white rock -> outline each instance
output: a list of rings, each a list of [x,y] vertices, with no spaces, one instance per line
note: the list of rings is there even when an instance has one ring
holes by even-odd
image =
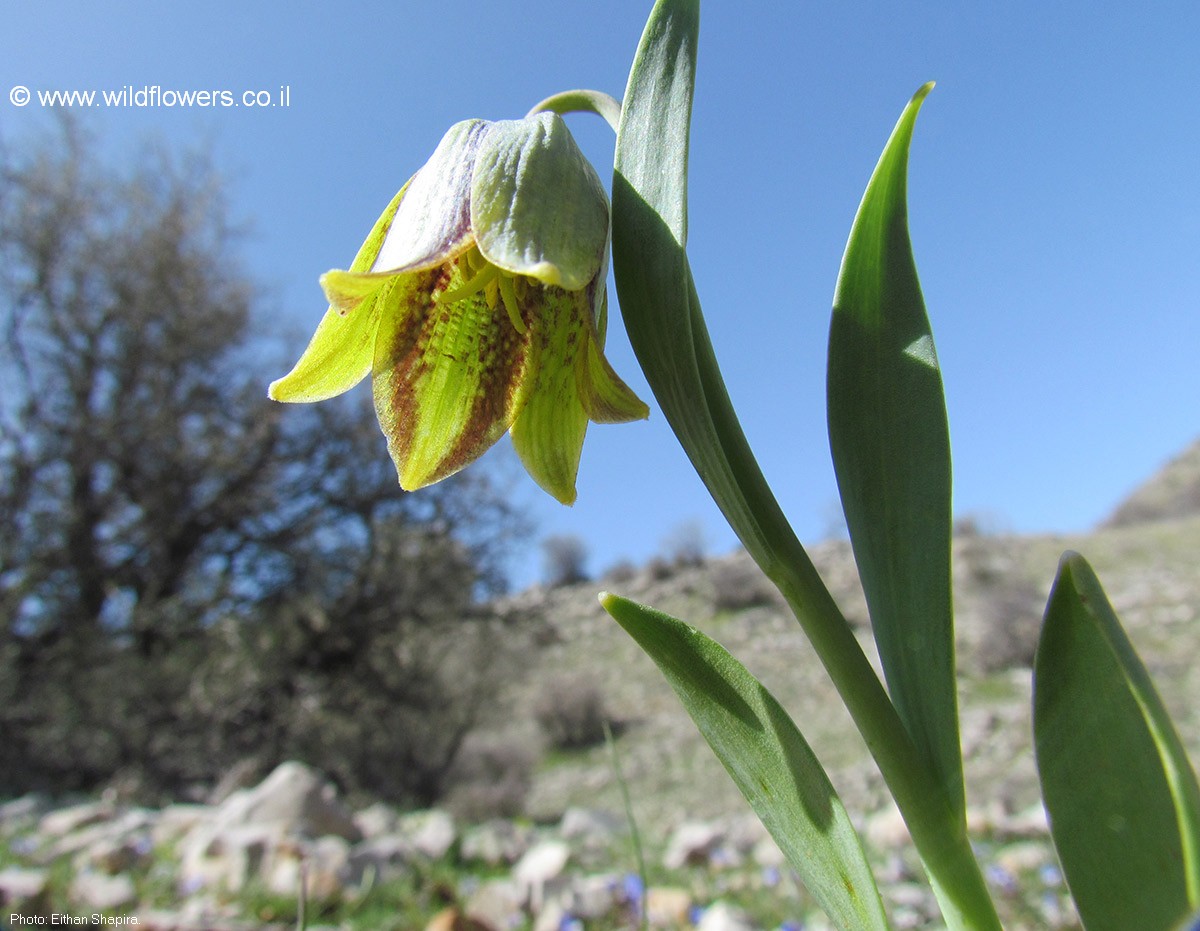
[[[355,813],[352,818],[363,838],[368,839],[392,833],[396,830],[399,823],[399,815],[393,807],[379,801]]]
[[[213,831],[199,831],[189,834],[181,846],[180,855],[179,883],[181,894],[188,895],[200,890],[224,891],[234,893],[240,892],[251,879],[258,876],[269,851],[285,840],[278,826],[253,825],[241,827],[229,827]]]
[[[48,811],[50,804],[46,796],[36,793],[31,793],[0,805],[0,831],[10,834],[32,827]]]
[[[292,761],[281,764],[257,787],[233,792],[215,811],[213,821],[218,827],[273,824],[282,828],[283,833],[311,837],[334,835],[353,842],[361,840],[361,834],[350,814],[337,799],[335,788],[315,770],[301,763]]]
[[[386,835],[361,842],[351,850],[351,859],[353,872],[360,877],[370,871],[378,882],[389,882],[402,877],[408,873],[416,855],[411,843],[408,838],[397,835]]]
[[[1006,838],[1021,838],[1032,839],[1049,837],[1049,827],[1047,813],[1041,803],[1037,803],[1023,811],[1002,820],[996,829],[999,835]]]
[[[873,814],[868,818],[864,834],[868,846],[877,851],[887,851],[901,849],[911,845],[911,836],[901,814],[895,804]]]
[[[34,913],[42,911],[48,903],[49,885],[49,874],[47,870],[10,867],[0,871],[0,902],[7,909],[15,913]]]
[[[568,914],[587,921],[596,921],[610,916],[622,906],[624,897],[620,876],[611,874],[596,874],[579,877],[572,880],[558,899]]]
[[[539,843],[526,852],[514,868],[513,876],[522,892],[522,900],[528,903],[535,913],[539,912],[546,898],[547,885],[561,876],[566,865],[570,858],[570,848],[562,841],[548,840]]]
[[[69,892],[70,898],[77,906],[89,909],[106,910],[116,910],[132,905],[136,898],[135,887],[130,877],[125,874],[110,876],[93,872],[82,872],[75,875],[70,885]]]
[[[571,807],[564,812],[557,833],[563,840],[578,841],[584,844],[600,844],[607,843],[622,832],[625,828],[625,821],[607,811],[577,807]]]
[[[460,857],[467,862],[478,862],[493,866],[514,864],[529,848],[533,837],[532,829],[505,819],[492,819],[465,832],[460,847]]]
[[[196,804],[172,804],[162,809],[150,828],[152,842],[156,846],[165,846],[177,843],[195,827],[212,816],[213,809],[206,805]]]
[[[706,910],[697,925],[697,931],[759,931],[759,927],[744,911],[719,900]]]
[[[404,816],[400,821],[398,832],[407,836],[416,851],[431,860],[439,860],[447,854],[458,838],[452,815],[437,808]]]
[[[772,837],[768,835],[759,840],[752,849],[751,856],[754,863],[760,867],[772,869],[782,869],[787,863],[786,856]]]
[[[313,841],[286,841],[271,849],[262,870],[263,880],[268,890],[277,894],[292,897],[300,893],[302,883],[308,900],[323,903],[339,901],[345,896],[348,888],[355,889],[358,877],[352,875],[350,845],[342,837],[326,836]]]
[[[114,850],[129,844],[130,851],[142,850],[148,853],[152,846],[151,831],[156,816],[154,812],[143,809],[133,809],[109,820],[101,821],[68,833],[60,837],[46,849],[46,856],[52,859],[76,855],[85,855],[90,850]]]
[[[724,835],[722,829],[710,823],[702,822],[688,822],[679,826],[670,837],[662,860],[664,867],[670,870],[677,870],[689,865],[706,865],[711,854],[720,845]]]
[[[104,839],[79,852],[74,859],[74,866],[77,871],[88,870],[114,875],[149,865],[153,848],[149,835],[145,834],[139,837],[133,836],[117,839]]]
[[[645,897],[645,907],[648,924],[655,928],[677,928],[690,924],[690,916],[694,901],[691,894],[685,889],[672,887],[652,887],[647,890]]]
[[[533,925],[533,931],[560,931],[571,916],[564,906],[557,902],[550,902],[537,912]]]
[[[994,860],[996,865],[1014,875],[1035,871],[1048,864],[1056,862],[1048,844],[1036,841],[1022,841],[1007,845],[995,853]]]
[[[465,913],[497,929],[506,929],[519,927],[525,922],[522,907],[522,889],[511,879],[498,879],[485,882],[466,901]]]
[[[111,819],[115,812],[111,806],[101,802],[88,802],[51,811],[42,817],[38,825],[38,833],[51,837],[59,837],[97,823]]]

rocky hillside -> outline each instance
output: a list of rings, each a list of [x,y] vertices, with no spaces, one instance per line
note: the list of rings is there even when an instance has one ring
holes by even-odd
[[[1172,459],[1148,480],[1132,492],[1114,511],[1105,524],[1110,527],[1123,526],[1200,514],[1200,438],[1181,453]]]
[[[0,809],[0,828],[10,853],[0,864],[0,901],[30,894],[41,908],[83,913],[103,899],[115,916],[145,915],[142,926],[187,929],[257,927],[271,914],[261,890],[294,895],[303,862],[312,886],[343,910],[327,912],[333,927],[607,929],[628,928],[631,908],[655,900],[661,911],[654,927],[727,929],[822,928],[735,790],[652,663],[600,609],[595,594],[604,588],[654,605],[687,620],[721,642],[767,685],[799,724],[867,838],[897,928],[935,927],[933,905],[882,782],[818,662],[774,591],[743,553],[681,566],[661,564],[574,586],[526,591],[497,607],[524,645],[525,665],[465,755],[492,765],[448,800],[449,811],[409,816],[364,803],[352,812],[316,774],[287,769],[309,803],[289,802],[296,826],[263,828],[265,786],[288,782],[279,773],[219,804],[146,812],[113,801],[64,807],[44,799],[23,799]],[[1020,537],[964,532],[954,542],[962,727],[972,831],[1011,928],[1074,927],[1041,814],[1030,740],[1031,663],[1042,608],[1062,550],[1077,549],[1091,560],[1197,760],[1200,754],[1200,517],[1179,505],[1200,474],[1200,445],[1196,445],[1121,508],[1112,522],[1089,535]],[[633,851],[613,759],[604,745],[554,746],[554,723],[597,708],[616,725],[615,750],[650,867],[650,891],[632,881]],[[848,543],[829,541],[812,549],[815,562],[870,655],[875,654]],[[422,890],[419,907],[377,924],[354,923],[385,877]],[[489,817],[519,801],[520,812],[500,820]],[[472,911],[478,924],[466,924],[449,905]]]
[[[609,713],[624,725],[617,747],[633,793],[635,813],[652,837],[689,816],[718,816],[744,805],[650,661],[594,603],[600,586],[659,607],[691,623],[721,642],[767,685],[798,722],[851,809],[871,813],[885,806],[886,793],[829,681],[795,623],[748,558],[737,553],[654,580],[644,571],[631,578],[523,594],[515,606],[544,617],[543,645],[531,653],[527,675],[513,685],[514,712],[506,729],[512,743],[531,741],[537,697],[549,683],[565,681],[600,689]],[[1200,559],[1200,517],[1100,530],[1082,537],[966,536],[955,541],[955,578],[962,728],[970,795],[977,804],[1012,812],[1024,810],[1039,799],[1030,748],[1031,662],[1044,604],[1062,551],[1078,550],[1091,560],[1191,747],[1200,752],[1200,671],[1193,659],[1200,651]],[[619,807],[617,788],[603,747],[556,759],[539,767],[527,806],[534,817],[550,817],[576,803]],[[848,544],[839,541],[814,548],[814,560],[872,657],[874,648]]]

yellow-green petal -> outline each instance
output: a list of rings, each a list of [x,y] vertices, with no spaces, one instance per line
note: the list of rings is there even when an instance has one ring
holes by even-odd
[[[580,400],[579,352],[589,337],[589,327],[583,315],[591,311],[583,293],[547,287],[538,294],[537,326],[531,345],[528,378],[530,383],[528,400],[510,429],[514,448],[526,469],[537,484],[563,504],[572,505],[576,498],[576,478],[589,418]]]
[[[450,275],[442,268],[401,277],[409,301],[425,303],[417,313],[383,316],[376,344],[372,378],[376,410],[403,488],[412,491],[447,477],[481,456],[511,426],[528,390],[521,380],[525,372],[529,337],[515,330],[502,303],[492,308],[482,292],[457,301],[437,302],[440,292],[462,286],[465,276],[456,266]]]
[[[387,295],[383,279],[370,279],[344,272],[331,272],[321,279],[331,304],[302,356],[290,372],[270,384],[267,395],[274,400],[284,402],[314,402],[337,396],[355,386],[371,369],[376,331]],[[350,273],[366,271],[373,264],[408,188],[407,183],[386,207],[357,253],[350,267]]]
[[[346,314],[331,306],[323,318],[305,351],[290,373],[270,384],[268,394],[271,399],[283,402],[312,402],[324,400],[341,394],[358,384],[371,369],[376,337],[388,287],[377,285],[374,295],[359,305],[355,312]]]
[[[471,194],[471,225],[480,251],[489,262],[512,274],[532,277],[545,284],[578,291],[595,279],[604,259],[609,229],[608,198],[594,169],[580,151],[563,120],[557,114],[542,112],[521,120],[500,121],[490,124],[476,152]]]
[[[580,355],[578,366],[579,392],[582,405],[589,419],[598,423],[622,423],[649,418],[649,408],[624,382],[614,371],[604,355],[597,338],[588,338],[586,351]]]
[[[352,272],[365,272],[371,269],[392,225],[393,221],[411,183],[411,178],[393,198],[374,225],[363,244],[358,251],[349,269]]]

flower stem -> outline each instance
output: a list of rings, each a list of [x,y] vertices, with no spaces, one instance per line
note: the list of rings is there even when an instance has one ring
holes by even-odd
[[[561,115],[572,112],[589,112],[597,114],[606,120],[615,133],[617,131],[621,112],[621,103],[607,93],[593,90],[577,89],[555,94],[543,100],[534,106],[526,116],[531,116],[539,112],[550,111]]]
[[[1000,924],[965,831],[965,823],[956,816],[945,789],[928,769],[852,630],[783,513],[753,455],[730,402],[699,311],[699,302],[692,285],[692,322],[695,356],[704,390],[702,394],[720,449],[719,461],[694,449],[684,435],[676,431],[701,477],[751,555],[784,596],[830,676],[889,786],[928,872],[950,928],[999,929]]]

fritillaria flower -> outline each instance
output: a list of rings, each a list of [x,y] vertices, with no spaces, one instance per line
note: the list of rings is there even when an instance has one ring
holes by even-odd
[[[376,411],[403,488],[411,491],[445,478],[475,460],[508,430],[520,459],[536,482],[559,501],[572,504],[582,445],[589,421],[611,423],[646,418],[649,410],[613,371],[604,356],[609,205],[604,189],[559,116],[544,112],[513,121],[466,120],[451,127],[431,157],[385,209],[348,271],[330,271],[320,280],[331,305],[295,369],[270,385],[270,396],[277,401],[310,402],[340,395],[371,373]]]

